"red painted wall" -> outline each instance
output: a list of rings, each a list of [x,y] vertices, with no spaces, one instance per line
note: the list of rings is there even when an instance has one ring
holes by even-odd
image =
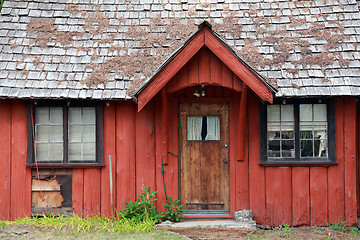
[[[346,220],[349,226],[357,223],[357,164],[360,131],[353,131],[359,127],[357,102],[351,98],[338,98],[335,103],[336,121],[336,149],[337,165],[328,167],[264,167],[259,165],[260,157],[260,128],[259,101],[250,91],[248,95],[246,146],[246,161],[236,161],[236,153],[240,100],[241,81],[212,55],[203,51],[187,63],[167,86],[168,94],[168,150],[176,154],[179,152],[178,143],[178,102],[180,94],[186,95],[190,99],[195,91],[195,87],[187,88],[182,84],[206,82],[199,72],[205,72],[208,80],[216,85],[226,84],[229,88],[207,87],[207,96],[204,101],[211,102],[228,101],[230,105],[230,205],[231,213],[243,209],[253,209],[254,217],[258,224],[269,225],[289,224],[296,225],[323,225]],[[104,104],[104,157],[105,167],[97,168],[73,169],[73,212],[81,216],[108,215],[115,212],[111,208],[109,180],[109,155],[112,155],[113,190],[114,208],[118,210],[125,207],[125,201],[134,200],[144,186],[150,186],[152,190],[158,190],[158,205],[160,209],[165,200],[161,171],[161,156],[163,151],[161,138],[162,120],[161,98],[159,94],[138,113],[136,105],[131,101],[110,102],[108,106]],[[25,166],[26,158],[26,110],[25,101],[0,100],[0,151],[2,155],[0,162],[0,219],[14,219],[30,212],[31,199],[31,170]],[[168,154],[168,164],[164,165],[166,189],[173,199],[178,197],[178,157]],[[181,102],[186,100],[181,96]]]
[[[29,215],[31,207],[31,170],[25,166],[26,161],[27,131],[26,105],[24,101],[6,100],[0,100],[0,153],[1,151],[0,166],[1,171],[0,178],[0,220],[20,218]]]

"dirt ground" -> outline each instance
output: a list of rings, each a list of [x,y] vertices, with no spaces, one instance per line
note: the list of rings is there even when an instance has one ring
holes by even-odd
[[[67,239],[176,239],[181,240],[185,239],[202,240],[206,240],[221,239],[225,240],[236,239],[302,239],[349,239],[351,240],[360,239],[359,233],[347,233],[337,232],[327,228],[313,227],[287,228],[286,229],[264,230],[257,229],[257,230],[225,228],[180,228],[176,227],[155,230],[153,233],[120,233],[98,232],[77,232],[66,230],[59,230],[51,229],[43,230],[41,229],[13,226],[0,227],[0,239],[7,239],[11,240],[18,239],[35,239],[39,240],[60,239],[64,240]]]
[[[360,239],[360,235],[355,235],[338,232],[326,228],[304,227],[299,228],[291,228],[279,230],[278,229],[272,230],[257,230],[241,229],[219,228],[172,228],[168,230],[175,232],[194,240],[206,240],[221,239],[225,240],[236,239],[297,239],[301,240],[316,239]]]

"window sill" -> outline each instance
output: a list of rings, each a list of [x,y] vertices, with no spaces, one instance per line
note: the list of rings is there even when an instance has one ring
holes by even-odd
[[[299,167],[314,166],[327,167],[331,166],[338,165],[338,162],[326,161],[260,161],[259,165],[266,167],[287,166],[295,167]]]
[[[57,163],[59,164],[53,163],[43,163],[37,165],[38,168],[100,168],[105,166],[105,164],[103,163],[73,163],[67,164]],[[28,163],[24,166],[34,168],[36,167],[36,164],[34,163]]]

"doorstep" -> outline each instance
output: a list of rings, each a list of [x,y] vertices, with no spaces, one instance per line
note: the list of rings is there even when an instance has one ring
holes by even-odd
[[[174,222],[166,221],[160,224],[155,225],[158,227],[165,228],[169,227],[194,228],[239,228],[256,229],[256,224],[244,222],[239,223],[234,220],[191,220],[193,221],[183,219],[179,222]]]

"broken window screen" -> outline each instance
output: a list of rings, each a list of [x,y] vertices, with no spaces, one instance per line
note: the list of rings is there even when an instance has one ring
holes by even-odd
[[[268,157],[273,158],[295,158],[295,152],[294,117],[294,105],[268,105],[267,110],[267,147]]]
[[[300,104],[299,108],[300,122],[300,157],[312,157],[314,158],[319,157],[327,157],[327,113],[326,104]]]
[[[63,156],[63,109],[60,107],[36,107],[35,130],[36,156],[38,162],[62,162]]]
[[[87,107],[69,107],[68,128],[68,136],[69,156],[69,162],[80,161],[90,161],[96,162],[96,117],[95,108]]]
[[[220,117],[218,116],[188,116],[187,119],[187,140],[190,141],[205,141],[220,140]]]

